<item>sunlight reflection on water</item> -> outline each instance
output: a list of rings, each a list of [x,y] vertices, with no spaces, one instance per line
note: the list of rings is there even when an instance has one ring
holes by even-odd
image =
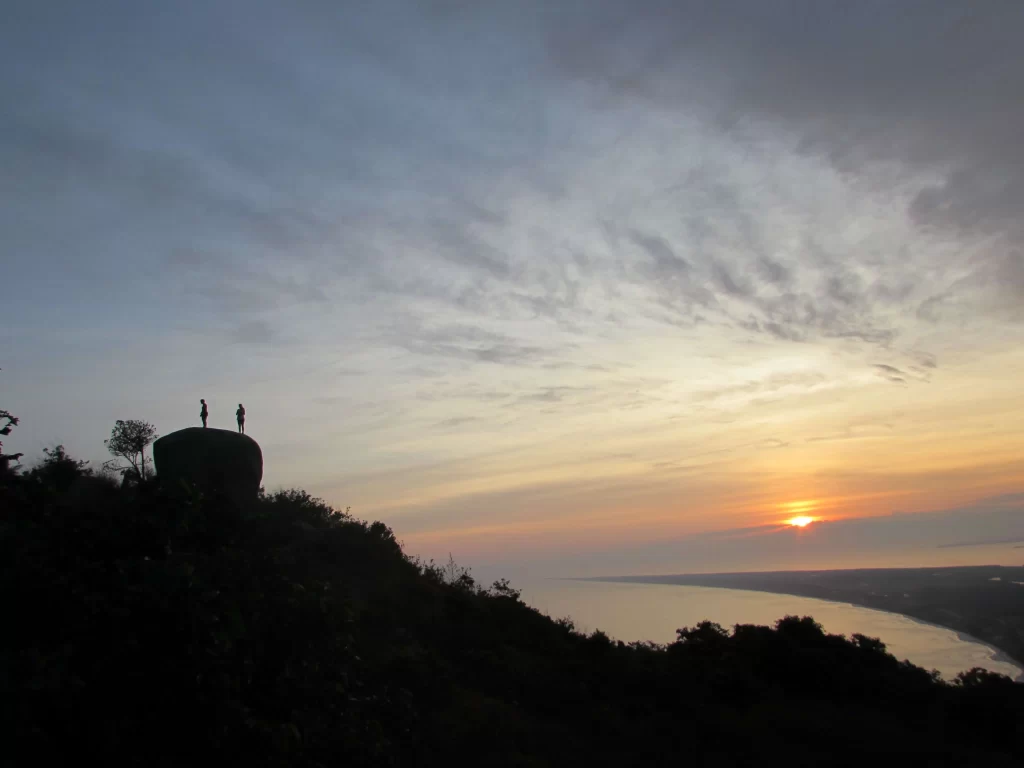
[[[904,616],[850,605],[794,596],[758,592],[671,585],[549,580],[520,584],[525,602],[555,618],[571,616],[579,630],[590,632],[598,628],[617,640],[649,640],[662,643],[674,640],[676,628],[694,625],[707,618],[729,629],[737,623],[771,625],[784,615],[812,615],[828,632],[848,635],[859,633],[881,639],[893,655],[929,670],[937,668],[948,681],[960,672],[976,666],[1017,678],[1024,676],[1024,670],[1009,662],[997,658],[997,651],[980,643],[962,639],[955,631],[922,623]]]

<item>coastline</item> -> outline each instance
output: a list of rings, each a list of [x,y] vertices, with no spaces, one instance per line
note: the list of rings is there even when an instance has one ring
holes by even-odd
[[[932,622],[904,613],[856,603],[845,600],[833,600],[826,598],[799,594],[792,592],[744,587],[699,585],[658,581],[646,581],[639,577],[616,578],[612,577],[588,577],[575,579],[570,577],[558,580],[603,582],[608,583],[628,583],[698,588],[699,589],[723,589],[733,591],[760,592],[768,594],[785,595],[874,611],[902,617],[920,625],[943,629],[954,633],[962,641],[982,646],[992,651],[992,660],[1014,666],[1020,671],[1013,681],[1024,684],[1024,661],[1018,660],[1010,656],[1003,650],[981,639],[949,626]]]
[[[988,648],[993,651],[993,660],[1009,664],[1021,669],[1021,673],[1012,679],[1018,683],[1024,683],[1024,664],[1006,654],[1003,650],[984,641],[962,632],[953,630],[959,638],[968,642],[972,642]],[[920,623],[927,624],[929,623],[907,616],[911,619]],[[934,624],[930,626],[943,626]],[[950,629],[947,626],[942,628]]]

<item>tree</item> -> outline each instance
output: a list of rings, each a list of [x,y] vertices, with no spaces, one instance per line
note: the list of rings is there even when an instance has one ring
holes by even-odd
[[[0,436],[5,436],[9,435],[13,427],[18,425],[18,418],[13,416],[6,410],[0,409],[0,421],[4,424],[0,429]],[[2,452],[2,442],[0,442],[0,473],[7,472],[10,462],[17,463],[23,454],[22,453],[6,454]]]
[[[142,480],[146,479],[146,466],[145,448],[158,437],[154,425],[141,420],[117,420],[111,432],[111,438],[103,442],[112,455],[128,462],[128,467],[114,460],[108,461],[104,466],[120,473],[125,477],[133,476]]]
[[[521,590],[513,588],[507,577],[494,581],[489,591],[490,596],[504,597],[510,599],[515,602],[521,602]]]
[[[954,679],[954,684],[964,688],[997,688],[1001,686],[1009,686],[1013,687],[1015,684],[1012,679],[1007,676],[978,667],[974,667],[969,670],[961,672]]]
[[[6,410],[0,409],[0,436],[5,436],[9,435],[13,427],[18,425],[18,418],[13,416]],[[10,463],[18,463],[23,453],[17,453],[8,455],[3,453],[2,447],[4,446],[0,440],[0,475],[6,474],[9,468]]]
[[[45,457],[40,464],[31,470],[28,477],[43,484],[61,491],[68,489],[79,477],[87,477],[92,475],[92,470],[88,468],[88,461],[77,460],[68,455],[63,445],[58,445],[52,449],[44,448]]]

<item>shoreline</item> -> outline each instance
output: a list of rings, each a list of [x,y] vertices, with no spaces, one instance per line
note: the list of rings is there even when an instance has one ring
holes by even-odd
[[[620,578],[608,578],[594,577],[574,578],[571,577],[557,580],[602,582],[607,583],[629,583],[664,586],[685,587],[700,589],[723,589],[733,591],[757,592],[796,597],[863,609],[902,617],[921,625],[953,632],[961,641],[982,646],[992,652],[992,660],[1014,666],[1020,671],[1012,678],[1015,682],[1024,684],[1024,663],[1010,656],[1003,650],[981,639],[952,627],[927,621],[907,614],[866,605],[862,605],[843,600],[835,600],[781,591],[723,586],[712,586],[655,581],[644,581],[636,577]]]

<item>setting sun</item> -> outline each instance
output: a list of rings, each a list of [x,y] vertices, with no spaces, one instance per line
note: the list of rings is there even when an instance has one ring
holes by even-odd
[[[797,516],[784,521],[788,525],[802,528],[807,526],[816,519],[808,516]]]

